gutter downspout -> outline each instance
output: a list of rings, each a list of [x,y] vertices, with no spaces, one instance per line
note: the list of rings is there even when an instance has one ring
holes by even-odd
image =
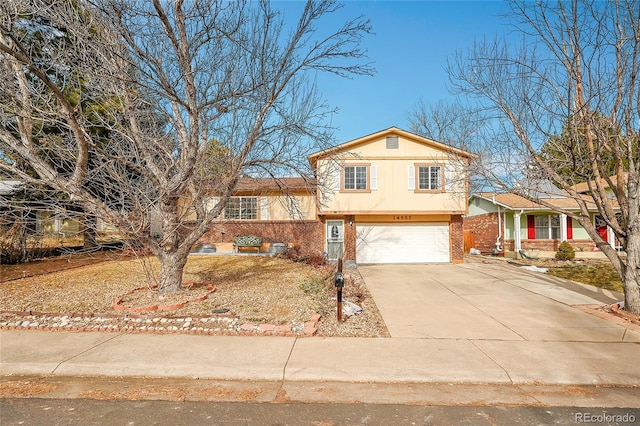
[[[496,239],[495,246],[495,253],[501,253],[503,250],[501,239],[502,239],[502,223],[501,210],[500,206],[496,204],[495,194],[492,195],[492,200],[493,204],[497,207],[498,211],[497,213],[498,219],[498,235]]]
[[[498,210],[498,236],[495,243],[496,247],[496,252],[500,253],[501,252],[503,251],[502,244],[501,239],[502,241],[502,219],[501,210],[500,206],[497,206]]]

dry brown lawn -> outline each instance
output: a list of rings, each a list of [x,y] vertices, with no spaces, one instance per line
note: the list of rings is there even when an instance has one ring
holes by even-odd
[[[0,283],[0,311],[40,312],[69,314],[76,313],[99,315],[127,314],[114,309],[114,301],[120,297],[124,306],[137,307],[157,305],[170,305],[181,301],[197,299],[209,292],[204,284],[212,284],[216,289],[206,300],[195,303],[188,303],[181,309],[152,313],[163,317],[212,316],[221,312],[226,312],[241,322],[281,324],[302,324],[317,312],[324,317],[319,326],[320,334],[354,336],[384,336],[389,334],[358,272],[348,271],[344,299],[358,304],[366,310],[363,314],[355,316],[338,325],[335,319],[336,312],[335,293],[332,281],[335,267],[328,266],[318,267],[281,258],[258,256],[192,255],[185,268],[184,281],[197,283],[173,295],[159,295],[154,287],[159,265],[155,258],[130,259],[120,258],[82,266],[70,262],[66,265],[58,259],[56,264],[51,263],[51,270],[62,269],[47,273],[42,270],[46,262],[8,267],[0,264],[0,279],[7,280]],[[20,271],[28,277],[15,279]],[[29,276],[33,273],[30,267],[42,275]]]
[[[610,262],[608,260],[594,259],[589,259],[569,261],[561,261],[553,259],[525,260],[511,260],[510,262],[517,265],[532,265],[544,268],[549,268],[547,274],[557,277],[601,288],[620,292],[624,291],[620,278]]]

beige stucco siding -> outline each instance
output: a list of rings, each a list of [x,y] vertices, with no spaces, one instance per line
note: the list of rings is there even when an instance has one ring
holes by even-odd
[[[440,149],[421,143],[416,142],[402,137],[398,137],[398,149],[387,149],[386,142],[386,136],[368,141],[368,143],[360,145],[340,156],[345,159],[362,157],[371,158],[399,158],[414,157],[423,159],[428,158],[438,159],[447,158],[447,155]]]
[[[465,176],[464,167],[460,162],[452,161],[445,156],[438,157],[434,155],[426,158],[413,157],[377,158],[348,156],[339,162],[323,160],[318,163],[319,177],[326,179],[325,205],[321,208],[322,212],[385,213],[397,211],[443,213],[457,212],[462,214],[467,210]],[[415,168],[420,165],[442,166],[444,185],[444,191],[419,191],[410,188],[409,176],[413,173],[415,180]],[[338,177],[338,166],[366,165],[369,169],[368,189],[362,192],[345,190],[342,182],[338,189],[338,180],[343,178],[343,173]],[[372,190],[371,184],[374,172],[377,184]]]
[[[372,135],[344,145],[345,150],[320,156],[317,160],[316,167],[322,190],[320,214],[392,214],[396,212],[431,214],[463,214],[467,212],[467,195],[466,170],[468,158],[445,146],[419,137],[411,138],[401,131],[390,131]],[[442,185],[438,189],[428,190],[419,190],[418,185],[418,171],[420,167],[439,167]],[[345,179],[344,168],[358,167],[359,171],[366,166],[367,184],[366,189],[345,188]],[[397,138],[397,144],[387,143],[389,138]]]
[[[298,195],[293,197],[279,196],[259,197],[260,208],[262,214],[264,211],[261,203],[267,203],[267,220],[290,220],[294,219],[307,220],[312,220],[316,218],[316,207],[313,195]],[[261,217],[262,221],[266,219]]]
[[[257,220],[287,221],[294,220],[312,220],[316,219],[316,212],[315,197],[310,194],[288,196],[280,195],[260,195],[256,196],[248,195],[244,195],[241,197],[253,197],[257,199]],[[207,209],[213,209],[219,198],[213,197],[207,201]],[[195,212],[189,216],[190,221],[195,219]],[[220,220],[224,219],[224,214],[218,219]]]

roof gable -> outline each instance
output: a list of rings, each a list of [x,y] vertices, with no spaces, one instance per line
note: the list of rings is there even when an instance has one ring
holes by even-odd
[[[439,142],[435,141],[395,127],[393,127],[361,137],[334,147],[311,154],[308,158],[311,163],[315,163],[318,159],[332,155],[336,155],[354,150],[375,143],[380,143],[388,137],[395,136],[411,142],[417,144],[425,146],[448,155],[454,155],[465,158],[473,158],[475,155]]]

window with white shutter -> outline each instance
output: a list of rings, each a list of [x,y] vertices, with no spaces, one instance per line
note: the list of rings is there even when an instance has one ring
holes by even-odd
[[[269,205],[267,197],[260,197],[260,220],[268,220],[269,218],[268,213],[268,209]]]
[[[371,176],[370,177],[371,167],[369,164],[348,164],[343,166],[341,187],[341,191],[366,192],[371,190],[370,184]]]
[[[371,166],[370,167],[370,189],[373,190],[377,190],[378,188],[377,183],[378,181],[377,166],[373,165]]]
[[[333,189],[337,191],[341,190],[341,169],[337,167],[333,174]]]
[[[423,192],[427,191],[431,192],[438,191],[440,192],[444,190],[443,181],[444,177],[443,172],[444,167],[442,165],[432,164],[416,164],[413,166],[414,172],[414,178],[413,187],[416,192]]]
[[[415,190],[415,168],[413,165],[409,165],[411,166],[408,166],[408,190],[412,190],[411,191]]]
[[[448,191],[454,191],[455,187],[455,169],[453,165],[451,164],[446,164],[445,167],[445,190]]]
[[[257,197],[231,197],[228,202],[225,208],[225,214],[224,212],[225,219],[234,220],[254,220],[258,219],[258,202]]]

